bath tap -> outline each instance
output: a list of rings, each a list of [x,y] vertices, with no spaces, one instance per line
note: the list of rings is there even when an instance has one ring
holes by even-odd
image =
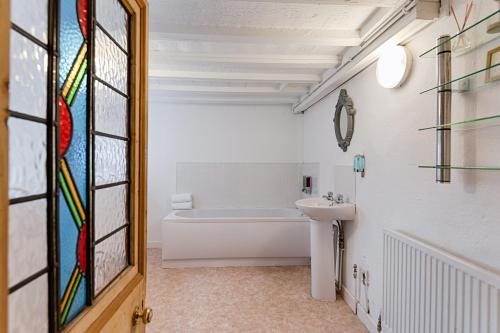
[[[342,194],[337,194],[334,198],[333,193],[334,192],[328,192],[327,195],[323,195],[323,199],[324,198],[327,200],[332,202],[332,206],[333,204],[334,203],[338,203],[336,204],[344,203],[344,199]]]

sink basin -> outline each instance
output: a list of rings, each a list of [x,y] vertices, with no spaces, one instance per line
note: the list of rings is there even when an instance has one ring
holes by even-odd
[[[353,220],[355,216],[355,205],[351,203],[339,203],[341,204],[333,203],[323,198],[307,198],[296,201],[296,206],[306,215],[313,220],[323,222],[330,222],[334,220]]]

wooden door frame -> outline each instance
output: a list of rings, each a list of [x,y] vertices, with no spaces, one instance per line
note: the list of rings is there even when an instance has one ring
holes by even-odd
[[[148,41],[148,5],[147,0],[120,0],[130,13],[131,25],[131,81],[131,97],[130,110],[131,114],[130,165],[130,220],[131,224],[130,241],[130,266],[100,295],[93,301],[93,305],[87,308],[66,327],[62,332],[76,332],[99,331],[120,307],[129,294],[138,287],[142,287],[145,298],[147,241],[147,125]],[[8,193],[8,130],[7,126],[8,110],[8,104],[10,12],[10,1],[16,0],[0,0],[0,69],[0,332],[7,332],[8,314],[8,213],[9,204]]]
[[[8,198],[8,135],[7,128],[8,106],[9,55],[9,46],[10,40],[9,36],[10,30],[10,0],[0,0],[0,60],[0,93],[0,332],[7,332],[8,312],[7,314],[8,298],[8,273],[7,269],[8,265],[8,207],[9,203]]]

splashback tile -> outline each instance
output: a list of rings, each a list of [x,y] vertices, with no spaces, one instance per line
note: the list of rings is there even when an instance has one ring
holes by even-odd
[[[177,193],[193,193],[194,208],[266,208],[295,207],[293,203],[301,197],[302,163],[177,163],[176,188]]]

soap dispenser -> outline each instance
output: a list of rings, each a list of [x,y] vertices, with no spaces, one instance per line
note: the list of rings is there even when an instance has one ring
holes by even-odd
[[[364,177],[365,175],[365,159],[364,155],[361,155],[359,154],[354,156],[353,167],[353,171],[356,173],[361,173],[361,177]]]

